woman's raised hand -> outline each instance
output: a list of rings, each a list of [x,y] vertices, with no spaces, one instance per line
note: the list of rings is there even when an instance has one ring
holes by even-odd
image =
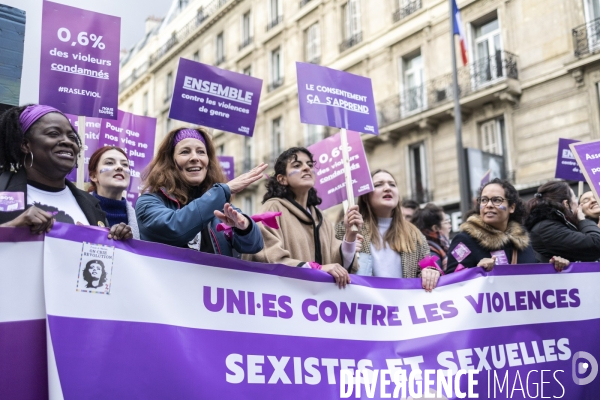
[[[354,242],[356,239],[358,234],[361,230],[363,225],[363,220],[362,216],[359,211],[358,204],[348,208],[348,210],[344,217],[344,224],[346,232],[345,237],[347,242]],[[351,226],[355,226],[358,228],[356,231],[352,231]]]
[[[333,276],[337,285],[341,288],[344,288],[347,284],[351,283],[350,278],[348,271],[339,264],[335,263],[331,264],[321,265],[321,270],[328,273]]]
[[[13,220],[1,225],[3,227],[14,227],[29,226],[32,233],[37,234],[45,233],[49,232],[53,225],[54,220],[51,214],[34,206],[33,205]]]
[[[214,215],[220,220],[228,226],[243,230],[247,229],[250,223],[248,219],[241,213],[237,212],[229,203],[225,203],[224,207],[223,212],[216,210],[214,211]]]
[[[248,172],[241,175],[233,179],[227,183],[229,187],[232,194],[238,193],[254,182],[262,178],[264,172],[268,166],[267,164],[261,163]]]

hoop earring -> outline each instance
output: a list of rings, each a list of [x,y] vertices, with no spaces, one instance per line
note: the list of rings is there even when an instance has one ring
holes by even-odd
[[[33,152],[29,152],[31,153],[27,153],[24,160],[24,165],[26,160],[27,154],[29,154],[31,155],[31,162],[28,168],[32,168],[33,164],[34,158]]]

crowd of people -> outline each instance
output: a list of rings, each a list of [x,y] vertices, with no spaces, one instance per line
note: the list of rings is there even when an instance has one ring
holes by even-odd
[[[33,234],[50,232],[55,221],[73,224],[106,227],[108,238],[116,240],[138,239],[254,261],[321,270],[329,274],[340,288],[350,284],[352,274],[388,278],[420,278],[425,291],[434,290],[441,275],[476,267],[489,271],[496,265],[513,264],[550,263],[559,273],[573,262],[600,260],[600,205],[590,190],[578,199],[565,181],[551,181],[539,187],[533,198],[526,205],[512,184],[505,180],[493,179],[480,188],[475,208],[466,215],[458,233],[450,241],[451,221],[442,208],[432,203],[423,206],[411,200],[402,201],[394,176],[386,170],[376,170],[372,175],[374,190],[358,198],[357,205],[350,206],[336,226],[328,221],[319,210],[321,199],[315,188],[315,162],[310,150],[294,146],[280,154],[267,181],[261,214],[276,215],[277,224],[260,224],[231,203],[232,197],[263,177],[268,165],[262,164],[226,183],[210,136],[204,128],[179,128],[168,133],[143,176],[143,189],[134,209],[122,195],[130,184],[130,162],[125,151],[115,146],[101,147],[90,158],[88,168],[90,183],[88,192],[79,189],[66,179],[75,166],[82,148],[78,133],[63,113],[49,106],[32,105],[12,108],[0,115],[0,192],[23,193],[24,203],[19,211],[0,212],[0,227],[28,226]]]

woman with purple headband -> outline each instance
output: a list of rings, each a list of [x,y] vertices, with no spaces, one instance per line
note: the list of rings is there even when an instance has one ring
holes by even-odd
[[[238,257],[243,253],[253,254],[263,249],[263,238],[255,222],[230,204],[231,195],[239,192],[262,177],[267,165],[263,163],[248,172],[226,183],[210,137],[204,128],[197,129],[176,129],[167,134],[151,163],[143,174],[144,186],[144,193],[136,202],[136,212],[141,239],[184,248],[190,248],[203,252]],[[218,230],[217,225],[222,222],[232,228],[230,236]]]
[[[57,109],[42,105],[30,105],[8,109],[0,117],[0,192],[8,192],[20,199],[15,209],[8,212],[0,212],[0,226],[6,227],[29,226],[32,232],[37,233],[49,232],[54,221],[83,225],[106,226],[106,216],[93,196],[75,187],[66,177],[76,165],[81,148],[79,137],[66,116]],[[112,226],[108,238],[125,239],[131,237],[131,230],[126,224]]]

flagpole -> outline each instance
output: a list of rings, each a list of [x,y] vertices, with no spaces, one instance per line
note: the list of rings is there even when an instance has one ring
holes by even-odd
[[[463,216],[470,210],[470,196],[466,179],[467,177],[465,154],[462,139],[462,117],[459,99],[459,90],[457,73],[454,25],[455,18],[453,10],[453,2],[456,0],[449,0],[450,18],[451,55],[452,61],[453,88],[454,108],[454,113],[456,140],[456,144],[458,167],[459,182],[460,206],[460,210]]]

